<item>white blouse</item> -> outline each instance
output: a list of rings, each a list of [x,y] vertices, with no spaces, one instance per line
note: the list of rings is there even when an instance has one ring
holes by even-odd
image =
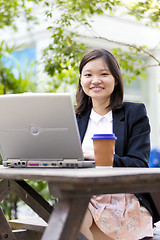
[[[112,111],[110,111],[105,115],[104,116],[100,115],[93,110],[93,108],[92,108],[88,125],[84,138],[82,143],[82,147],[83,149],[94,150],[93,146],[93,142],[92,138],[94,134],[108,134],[113,133],[113,122]]]

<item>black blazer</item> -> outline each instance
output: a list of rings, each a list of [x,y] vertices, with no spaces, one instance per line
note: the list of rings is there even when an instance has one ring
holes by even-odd
[[[117,110],[113,111],[113,131],[117,138],[115,149],[114,161],[113,166],[116,167],[148,167],[148,163],[150,155],[150,127],[149,122],[144,104],[140,103],[135,103],[125,102],[122,108]],[[160,217],[155,206],[149,193],[135,194],[139,200],[141,204],[145,206],[151,213],[153,217],[153,222],[156,222],[160,220]],[[82,115],[77,115],[77,120],[81,141],[82,143],[87,128],[91,110],[90,108],[89,111]]]

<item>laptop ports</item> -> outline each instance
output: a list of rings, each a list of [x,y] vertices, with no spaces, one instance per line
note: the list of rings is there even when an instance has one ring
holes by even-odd
[[[28,166],[35,167],[39,166],[39,163],[29,163]]]
[[[56,163],[53,163],[50,165],[55,166],[56,166]]]
[[[43,166],[47,166],[48,164],[47,163],[43,163]]]

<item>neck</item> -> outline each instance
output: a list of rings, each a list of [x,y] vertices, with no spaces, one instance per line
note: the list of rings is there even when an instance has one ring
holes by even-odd
[[[110,104],[107,102],[108,103],[104,102],[99,103],[101,102],[96,102],[92,101],[92,104],[94,111],[100,115],[102,115],[102,116],[106,114],[110,111],[110,110],[111,109],[106,107]]]

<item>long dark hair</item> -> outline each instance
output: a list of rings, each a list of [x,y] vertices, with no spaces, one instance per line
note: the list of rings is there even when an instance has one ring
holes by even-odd
[[[100,49],[96,50],[92,50],[85,54],[82,59],[79,66],[79,74],[81,75],[83,67],[90,61],[99,58],[103,58],[105,61],[108,67],[110,72],[114,78],[116,83],[110,99],[110,103],[108,107],[112,110],[114,110],[121,107],[123,103],[123,98],[124,90],[123,81],[119,65],[115,57],[108,51],[104,49]],[[85,94],[82,88],[80,79],[79,77],[78,90],[77,88],[76,98],[77,104],[76,109],[76,113],[81,115],[81,114],[85,113],[88,109],[92,107],[92,102],[89,96]]]

